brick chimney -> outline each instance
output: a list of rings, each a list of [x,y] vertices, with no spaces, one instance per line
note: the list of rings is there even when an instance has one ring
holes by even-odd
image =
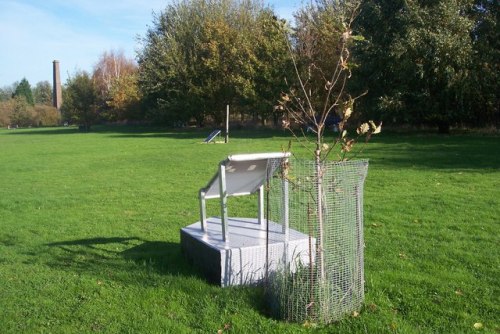
[[[62,103],[62,93],[60,77],[59,61],[54,59],[53,64],[53,105],[56,109],[60,110]]]

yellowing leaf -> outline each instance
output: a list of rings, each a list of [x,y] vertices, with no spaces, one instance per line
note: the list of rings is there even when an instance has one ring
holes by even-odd
[[[483,324],[479,322],[476,323],[472,326],[476,329],[481,329],[483,328]]]
[[[317,327],[317,324],[313,322],[311,322],[308,320],[306,320],[303,325],[303,327],[308,328],[313,328]]]
[[[352,112],[352,108],[349,107],[345,109],[344,112],[344,120],[346,120],[351,116]]]
[[[352,35],[351,38],[356,41],[363,41],[365,40],[364,36],[360,35]]]
[[[340,151],[345,152],[350,152],[352,148],[355,143],[354,139],[352,139],[348,141],[344,144],[342,144],[342,150]]]
[[[370,129],[370,127],[368,123],[364,123],[360,125],[357,130],[357,133],[360,135],[366,134]]]
[[[290,96],[289,98],[288,94],[284,94],[284,92],[281,96],[282,100],[287,102],[290,101]]]

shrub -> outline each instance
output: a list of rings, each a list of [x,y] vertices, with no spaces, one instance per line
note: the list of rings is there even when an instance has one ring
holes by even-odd
[[[36,122],[37,126],[56,126],[60,124],[61,119],[61,115],[59,111],[55,107],[44,105],[35,105],[35,111],[37,123]]]
[[[14,126],[16,125],[21,127],[34,126],[56,126],[60,124],[61,118],[60,112],[55,108],[50,106],[37,104],[33,107],[28,104],[27,103],[24,97],[15,97],[15,98],[0,102],[0,127]]]
[[[10,125],[16,125],[22,127],[37,125],[36,119],[36,115],[34,109],[28,102],[24,96],[15,96],[12,101],[13,101],[13,105],[12,112],[10,118]]]
[[[3,101],[0,102],[0,125],[1,127],[5,127],[9,125],[12,113],[13,107],[13,102],[10,98],[9,100]]]

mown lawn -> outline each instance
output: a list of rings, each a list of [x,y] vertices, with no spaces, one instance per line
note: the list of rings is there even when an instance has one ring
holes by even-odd
[[[80,133],[72,128],[0,130],[0,333],[218,333],[304,333],[500,333],[500,137],[473,135],[440,136],[431,134],[381,134],[367,146],[364,156],[370,157],[370,167],[365,189],[366,303],[359,316],[326,326],[285,323],[268,317],[262,288],[222,288],[211,285],[181,256],[179,244],[179,229],[198,220],[197,191],[212,177],[218,162],[231,153],[279,151],[290,139],[281,131],[234,131],[228,145],[200,144],[209,131],[178,131],[148,128],[97,128],[91,133]],[[234,215],[255,215],[255,200],[231,198],[230,207]],[[218,215],[215,203],[208,212]]]

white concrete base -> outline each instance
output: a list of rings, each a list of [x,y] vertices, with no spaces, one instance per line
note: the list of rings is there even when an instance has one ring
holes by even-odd
[[[206,220],[208,228],[205,234],[201,229],[201,223],[198,222],[181,229],[181,247],[186,256],[202,269],[209,280],[224,287],[229,286],[255,284],[263,280],[266,274],[266,252],[269,258],[269,270],[273,271],[280,265],[284,263],[285,236],[282,230],[282,225],[269,221],[269,242],[268,251],[266,251],[266,222],[260,225],[257,219],[249,218],[228,218],[229,241],[223,242],[222,237],[221,219],[217,217],[211,217]],[[297,265],[308,265],[310,261],[314,261],[315,245],[315,239],[303,233],[290,229],[289,234],[288,251],[286,255],[291,271],[295,271]]]

